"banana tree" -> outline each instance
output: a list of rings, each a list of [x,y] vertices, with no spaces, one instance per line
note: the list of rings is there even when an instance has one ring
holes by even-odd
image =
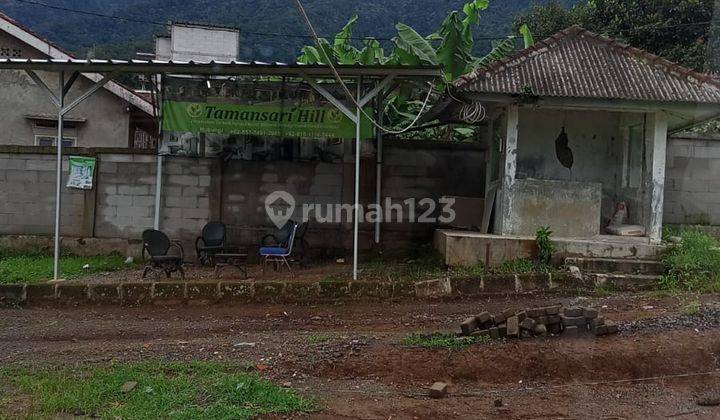
[[[490,0],[473,0],[464,5],[462,11],[453,11],[445,18],[437,32],[424,37],[411,27],[401,23],[396,24],[397,35],[392,40],[392,52],[387,57],[380,42],[373,38],[364,38],[362,50],[353,45],[353,29],[358,20],[358,16],[354,15],[331,42],[323,38],[319,39],[317,46],[307,46],[302,49],[298,61],[307,64],[327,64],[329,60],[335,64],[348,65],[356,64],[367,65],[426,65],[441,66],[443,73],[443,80],[437,82],[436,90],[444,91],[455,81],[462,76],[475,71],[507,56],[518,49],[517,36],[511,36],[493,43],[491,51],[482,57],[475,57],[473,53],[475,45],[472,28],[480,24],[481,14],[490,6]],[[407,87],[402,87],[388,97],[386,113],[395,126],[401,126],[414,116],[421,104],[417,101],[413,101]],[[528,48],[534,44],[534,39],[528,27],[524,24],[520,31],[524,47]]]

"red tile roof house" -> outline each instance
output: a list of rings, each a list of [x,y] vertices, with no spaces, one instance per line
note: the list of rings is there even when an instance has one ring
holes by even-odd
[[[118,83],[111,81],[100,91],[82,103],[66,117],[65,141],[67,146],[82,147],[105,147],[122,148],[133,147],[138,130],[152,131],[155,124],[153,118],[153,105],[147,99]],[[47,95],[26,73],[20,71],[2,70],[0,74],[0,112],[3,117],[0,121],[0,145],[52,146],[56,138],[56,108]],[[0,13],[0,58],[41,58],[64,59],[73,58],[70,54],[21,25],[8,16]],[[69,101],[87,89],[102,76],[96,74],[83,74],[69,94]],[[40,77],[51,87],[56,84],[56,77],[47,77],[40,72]]]
[[[666,147],[669,134],[717,117],[720,113],[720,80],[691,70],[648,53],[574,26],[456,82],[454,96],[468,104],[481,103],[487,112],[489,151],[487,157],[486,232],[491,235],[436,231],[436,245],[444,254],[449,265],[468,265],[481,261],[491,265],[508,258],[524,256],[522,251],[509,256],[491,249],[487,238],[534,238],[538,227],[547,226],[560,238],[578,238],[571,247],[580,254],[593,254],[584,239],[601,243],[598,249],[613,241],[624,246],[627,256],[643,257],[638,250],[645,246],[650,254],[654,253],[652,246],[661,240],[666,161]],[[606,236],[608,224],[620,203],[625,203],[627,211],[626,225],[637,225],[641,238],[619,240],[617,236]],[[456,120],[465,105],[455,105],[443,112]],[[597,257],[606,255],[598,250]]]

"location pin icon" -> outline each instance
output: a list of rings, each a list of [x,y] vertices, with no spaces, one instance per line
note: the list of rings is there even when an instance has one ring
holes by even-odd
[[[285,191],[274,191],[265,198],[265,206],[266,212],[272,222],[280,229],[290,220],[294,211],[296,205],[294,197],[289,193]]]

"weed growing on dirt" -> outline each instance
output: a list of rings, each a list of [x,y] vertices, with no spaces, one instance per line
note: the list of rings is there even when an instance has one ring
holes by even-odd
[[[0,252],[0,283],[32,283],[41,282],[52,278],[53,272],[53,257],[41,251],[18,251],[3,249]],[[117,271],[129,268],[124,257],[118,254],[113,254],[104,256],[81,257],[70,255],[62,255],[60,261],[61,277],[67,279],[77,278],[89,274],[101,272]],[[83,268],[87,263],[88,269]]]
[[[430,349],[435,349],[446,348],[455,349],[464,348],[476,344],[490,342],[490,336],[479,336],[459,337],[451,333],[437,333],[431,334],[411,333],[402,340],[402,345],[413,346],[417,346]]]
[[[682,311],[683,314],[688,315],[696,315],[700,313],[702,306],[700,302],[698,301],[693,301],[685,305],[685,306]]]
[[[595,295],[601,297],[605,297],[613,294],[616,290],[613,284],[606,284],[604,285],[597,285],[594,290]]]
[[[319,344],[324,343],[331,340],[332,336],[329,334],[314,334],[309,337],[309,341],[314,344]]]
[[[540,227],[536,233],[536,242],[538,253],[538,259],[539,263],[545,266],[549,266],[551,262],[553,254],[555,251],[555,247],[552,242],[551,238],[553,234],[549,227]]]
[[[315,410],[315,402],[297,394],[294,390],[281,388],[253,374],[243,373],[240,369],[226,364],[207,362],[177,363],[155,362],[143,362],[100,366],[82,366],[78,368],[57,367],[36,369],[26,368],[7,368],[0,370],[0,376],[4,382],[13,384],[32,399],[31,412],[26,414],[28,418],[52,418],[59,414],[81,415],[93,417],[110,418],[237,418],[247,419],[269,414],[288,414]],[[123,385],[130,381],[138,382],[134,389],[123,392]]]
[[[536,262],[525,259],[518,259],[512,260],[504,261],[501,266],[494,270],[500,274],[525,274],[535,272],[537,268]]]
[[[662,260],[668,269],[668,273],[660,279],[660,289],[684,292],[720,292],[720,242],[708,234],[691,230],[685,230],[676,234],[683,240],[679,243],[670,245]]]

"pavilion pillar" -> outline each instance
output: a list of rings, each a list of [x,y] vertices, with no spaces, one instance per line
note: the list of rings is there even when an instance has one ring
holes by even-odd
[[[645,142],[647,153],[647,172],[645,177],[646,191],[645,217],[647,234],[652,242],[660,242],[662,238],[663,215],[665,180],[666,152],[668,129],[667,115],[663,112],[647,113],[646,118]]]
[[[507,107],[506,124],[506,134],[503,147],[503,168],[501,184],[501,190],[499,195],[500,201],[500,210],[498,214],[500,220],[499,233],[502,235],[507,235],[512,233],[512,228],[511,223],[513,210],[512,189],[514,185],[516,176],[517,160],[518,135],[519,127],[519,110],[517,105],[511,105]]]

